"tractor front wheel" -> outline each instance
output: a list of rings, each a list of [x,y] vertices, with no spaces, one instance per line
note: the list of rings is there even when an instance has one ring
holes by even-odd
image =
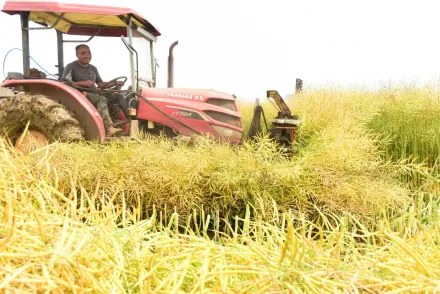
[[[29,95],[26,94],[0,100],[0,136],[6,137],[15,147],[18,151],[26,151],[47,145],[52,142],[56,141],[65,142],[80,141],[84,140],[84,135],[79,123],[68,111],[63,105],[56,102],[43,95]]]

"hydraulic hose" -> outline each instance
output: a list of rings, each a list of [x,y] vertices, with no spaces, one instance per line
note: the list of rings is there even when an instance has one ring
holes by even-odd
[[[24,51],[20,48],[13,48],[9,50],[4,57],[3,61],[3,65],[2,66],[4,78],[6,79],[5,66],[6,60],[10,52],[15,51],[13,50],[17,50]],[[46,70],[31,56],[29,56],[31,60],[35,62],[35,64],[43,70],[46,74],[51,76],[56,77],[56,76],[50,73]],[[23,75],[26,75],[26,73],[23,73]]]

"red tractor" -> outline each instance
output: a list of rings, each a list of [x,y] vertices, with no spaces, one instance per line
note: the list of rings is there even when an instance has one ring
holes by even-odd
[[[130,136],[138,132],[157,134],[164,133],[169,136],[207,134],[234,144],[240,143],[243,135],[242,118],[233,95],[212,90],[173,88],[173,49],[177,42],[173,43],[170,48],[168,75],[168,88],[156,88],[156,65],[153,51],[155,42],[160,35],[159,31],[148,21],[135,11],[125,8],[53,2],[17,1],[7,0],[1,11],[10,15],[19,15],[21,20],[23,61],[23,73],[9,73],[1,86],[14,90],[14,97],[0,97],[0,136],[5,136],[15,145],[35,139],[46,144],[52,141],[73,141],[84,140],[102,143],[107,139],[103,121],[97,110],[85,96],[87,91],[109,91],[121,94],[128,108],[125,112],[121,111],[121,119],[126,119],[123,113],[129,113],[130,123],[124,128]],[[64,67],[64,43],[71,42],[86,43],[96,37],[114,37],[122,40],[128,51],[127,61],[130,60],[130,80],[131,84],[127,90],[122,90],[116,87],[104,90],[78,87],[61,78]],[[54,29],[57,33],[58,69],[58,78],[49,78],[43,73],[30,67],[29,31]],[[63,37],[67,35],[86,36],[84,40],[71,40]],[[283,136],[293,140],[292,126],[288,127],[288,131]],[[127,81],[128,77],[117,77],[111,81]],[[29,26],[30,21],[41,26]],[[285,132],[285,125],[279,131]]]
[[[123,95],[126,100],[131,118],[130,125],[126,127],[131,134],[138,130],[153,133],[164,132],[169,135],[178,134],[182,135],[209,134],[217,138],[224,139],[232,143],[239,143],[243,134],[242,120],[233,95],[211,90],[172,88],[172,53],[170,57],[169,88],[156,89],[156,67],[153,51],[153,44],[160,35],[159,31],[143,17],[131,9],[55,2],[15,1],[8,0],[4,5],[2,12],[12,15],[20,14],[22,30],[23,73],[9,73],[2,85],[21,94],[14,97],[0,100],[0,127],[14,144],[28,126],[27,136],[44,139],[48,142],[55,140],[85,140],[103,143],[106,138],[103,122],[95,107],[85,97],[84,92],[94,90],[77,87],[64,80],[47,78],[41,72],[30,69],[29,32],[33,30],[56,29],[58,50],[58,77],[61,77],[64,68],[63,43],[72,41],[63,39],[64,34],[89,37],[76,42],[86,43],[97,36],[121,38],[129,52],[131,72],[131,85],[127,91],[115,88],[100,91],[113,91]],[[37,23],[40,27],[29,27],[29,21]],[[126,81],[128,77],[118,77],[111,81],[121,80]],[[148,52],[150,56],[137,56]],[[139,62],[140,58],[149,62]],[[175,44],[170,49],[170,54]]]

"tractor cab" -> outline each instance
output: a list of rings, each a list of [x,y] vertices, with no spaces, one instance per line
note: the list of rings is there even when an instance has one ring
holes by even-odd
[[[102,119],[94,106],[85,96],[85,92],[94,90],[75,86],[71,82],[61,79],[64,67],[64,43],[86,43],[97,37],[112,37],[123,42],[127,50],[126,60],[130,68],[130,77],[118,77],[112,80],[130,80],[131,84],[127,90],[116,88],[107,90],[122,93],[128,101],[131,122],[127,132],[130,136],[139,131],[147,133],[165,133],[171,135],[195,135],[206,134],[233,143],[239,143],[242,138],[243,129],[241,116],[235,101],[235,96],[218,91],[201,89],[173,88],[172,51],[177,42],[173,43],[170,48],[168,75],[168,88],[156,89],[156,64],[154,56],[154,44],[161,34],[151,23],[135,11],[129,8],[101,6],[44,1],[29,1],[7,0],[1,11],[10,15],[19,15],[21,23],[23,61],[23,73],[10,73],[1,86],[30,95],[41,95],[65,107],[77,122],[85,140],[103,143],[106,137]],[[29,40],[34,30],[55,30],[57,35],[58,69],[58,78],[51,78],[30,67]],[[23,128],[24,121],[18,121],[11,125],[11,120],[0,115],[0,128],[9,134]],[[39,130],[55,140],[63,140],[62,136],[54,134],[46,130]],[[38,125],[38,119],[26,118],[31,124],[37,130],[44,127]],[[65,38],[66,35],[74,35],[76,39]],[[4,108],[4,113],[10,112]],[[6,103],[0,103],[0,107]]]
[[[39,30],[55,30],[57,35],[58,66],[58,75],[61,76],[64,68],[64,43],[87,43],[95,37],[111,37],[122,38],[129,50],[130,61],[131,83],[134,88],[141,86],[154,87],[156,82],[155,63],[153,49],[153,44],[160,35],[159,31],[149,22],[132,9],[56,2],[17,1],[7,0],[4,5],[2,12],[12,15],[20,15],[22,32],[23,68],[23,76],[28,77],[38,77],[30,71],[29,44],[29,39],[32,31]],[[65,40],[64,35],[86,36],[75,40]],[[30,21],[42,26],[37,27],[30,25]],[[139,62],[135,58],[134,54],[138,54]]]

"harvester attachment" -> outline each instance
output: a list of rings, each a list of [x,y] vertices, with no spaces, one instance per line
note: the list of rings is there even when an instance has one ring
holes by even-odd
[[[289,154],[293,153],[292,147],[295,137],[296,131],[300,125],[300,121],[296,115],[292,115],[290,109],[277,91],[273,90],[267,90],[267,98],[274,106],[277,109],[278,113],[277,117],[270,119],[271,127],[268,127],[264,111],[257,98],[251,125],[249,130],[248,137],[251,139],[255,138],[259,133],[262,133],[261,120],[261,116],[263,118],[266,129],[272,139],[279,145],[283,152]]]

